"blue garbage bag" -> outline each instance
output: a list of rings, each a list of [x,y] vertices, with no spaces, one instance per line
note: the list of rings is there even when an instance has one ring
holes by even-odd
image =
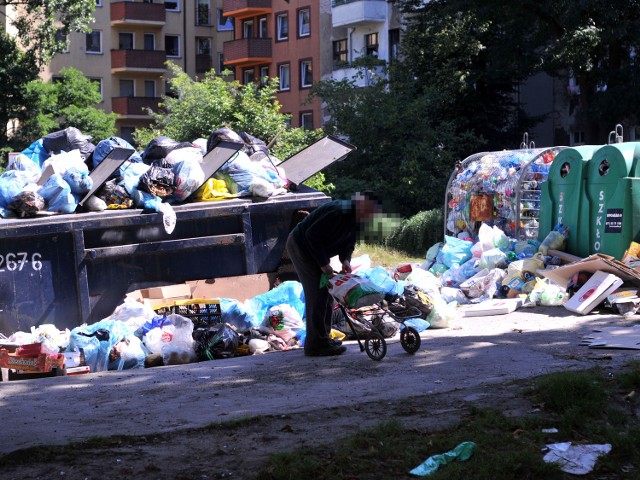
[[[134,150],[134,152],[129,159],[129,161],[138,163],[143,161],[139,152],[135,151],[135,149],[129,142],[119,137],[113,136],[101,141],[97,145],[93,153],[93,165],[95,169],[114,148],[119,147],[129,148]]]
[[[375,266],[377,267],[370,268],[358,273],[362,276],[368,279],[388,295],[402,295],[404,291],[404,282],[396,281],[382,266]]]
[[[30,174],[27,172],[19,170],[9,170],[0,175],[0,207],[7,208],[12,201],[22,192],[24,187],[30,182]]]
[[[137,338],[129,326],[123,322],[118,320],[113,320],[105,319],[91,325],[85,325],[72,329],[70,333],[69,350],[72,351],[82,349],[84,353],[86,363],[90,368],[92,372],[106,371],[112,363],[112,369],[120,370],[124,368],[124,364],[113,365],[113,361],[109,357],[112,350],[116,345],[123,340],[127,340],[131,341],[130,337]],[[144,357],[141,362],[144,364]]]
[[[246,330],[260,325],[261,321],[252,310],[236,300],[228,298],[220,298],[222,317],[222,322],[230,324],[237,327],[241,330]]]
[[[258,319],[264,319],[268,311],[271,307],[283,304],[287,304],[296,309],[302,318],[305,318],[305,305],[304,292],[301,283],[296,281],[285,281],[276,287],[265,293],[248,300],[248,305],[253,311]]]
[[[67,182],[58,174],[53,174],[37,192],[41,196],[44,198],[47,203],[47,210],[51,212],[66,213],[74,213],[77,207],[77,200],[71,192],[71,188]]]
[[[21,152],[22,154],[26,156],[33,161],[41,168],[43,164],[50,156],[44,147],[42,138],[40,138],[32,143],[32,144]]]

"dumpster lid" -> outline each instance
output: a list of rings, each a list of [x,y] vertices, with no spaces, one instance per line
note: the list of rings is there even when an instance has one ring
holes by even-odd
[[[328,135],[315,142],[311,145],[290,157],[276,166],[283,168],[287,179],[296,184],[300,184],[333,163],[342,160],[352,151],[356,149],[356,147],[335,137]]]
[[[201,165],[201,167],[204,173],[204,180],[184,202],[189,202],[200,187],[210,178],[235,154],[244,147],[243,143],[227,141],[220,141],[215,144],[215,147],[204,156]]]
[[[91,178],[93,183],[92,187],[82,199],[77,203],[81,206],[100,188],[104,185],[104,184],[112,175],[135,151],[134,149],[122,147],[114,147],[100,163],[97,167],[95,167],[89,175]]]

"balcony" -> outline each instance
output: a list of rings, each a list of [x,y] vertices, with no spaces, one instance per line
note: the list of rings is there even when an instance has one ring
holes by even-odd
[[[225,16],[240,19],[264,15],[272,13],[272,0],[223,0],[223,11]]]
[[[161,27],[165,25],[166,17],[166,11],[164,3],[148,3],[126,1],[111,3],[110,13],[111,23],[112,26],[122,25],[125,26],[136,26],[136,25],[148,27],[153,26]]]
[[[129,117],[133,116],[150,118],[147,112],[148,108],[158,113],[160,98],[158,97],[112,97],[112,111],[120,115]]]
[[[385,0],[335,0],[332,5],[332,25],[334,28],[341,27],[347,27],[365,23],[383,23],[387,20],[388,4]]]
[[[123,72],[154,72],[163,73],[166,69],[165,65],[166,59],[166,52],[163,50],[111,50],[111,69],[112,73]]]
[[[237,40],[224,42],[223,53],[225,65],[237,67],[248,67],[271,62],[272,58],[272,39],[268,38],[246,38]]]
[[[385,77],[384,71],[382,66],[360,67],[356,67],[345,65],[344,68],[338,68],[333,70],[330,78],[335,81],[340,81],[345,80],[353,81],[355,86],[360,87],[370,86],[379,80]]]

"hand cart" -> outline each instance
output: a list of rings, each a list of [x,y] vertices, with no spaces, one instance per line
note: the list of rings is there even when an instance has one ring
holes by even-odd
[[[374,319],[381,318],[387,315],[401,325],[400,342],[404,350],[410,354],[416,353],[421,345],[421,339],[418,330],[404,323],[408,319],[421,317],[422,313],[416,306],[407,306],[402,303],[402,296],[390,301],[384,300],[366,308],[363,315],[363,309],[353,309],[344,305],[334,297],[360,347],[360,352],[365,351],[372,360],[379,361],[383,359],[388,351],[386,341]],[[363,342],[359,336],[353,322],[355,320],[363,324],[369,331]]]

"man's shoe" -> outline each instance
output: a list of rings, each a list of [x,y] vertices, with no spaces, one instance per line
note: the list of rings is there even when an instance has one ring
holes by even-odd
[[[343,354],[347,350],[346,346],[340,345],[333,345],[329,344],[329,345],[319,348],[305,348],[304,353],[307,356],[334,356]]]
[[[342,344],[342,340],[340,339],[329,339],[329,344],[335,346],[341,346]]]

